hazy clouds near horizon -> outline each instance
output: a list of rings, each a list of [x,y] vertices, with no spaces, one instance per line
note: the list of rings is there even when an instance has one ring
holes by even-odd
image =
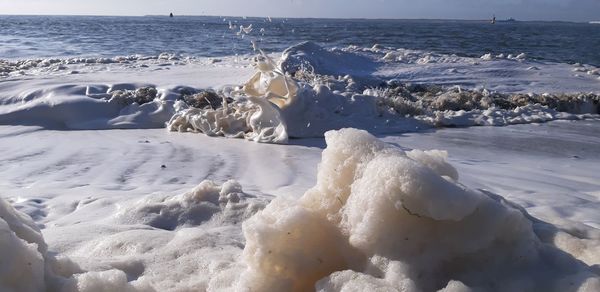
[[[307,17],[331,17],[396,18],[429,18],[452,19],[486,19],[495,14],[499,19],[511,17],[523,20],[562,20],[579,21],[600,20],[600,0],[421,0],[417,1],[413,0],[218,0],[99,0],[95,1],[71,0],[0,0],[0,14],[80,14],[103,15],[132,15],[165,14],[172,12],[179,15],[209,15]]]

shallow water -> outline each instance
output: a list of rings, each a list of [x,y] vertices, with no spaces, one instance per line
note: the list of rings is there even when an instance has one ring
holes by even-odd
[[[522,22],[490,24],[484,21],[400,20],[359,20],[242,18],[220,17],[179,17],[171,18],[159,16],[132,17],[60,16],[0,16],[0,59],[16,59],[40,57],[95,56],[108,56],[138,54],[150,55],[165,52],[211,57],[251,53],[250,39],[257,41],[260,47],[268,51],[277,52],[301,41],[313,41],[328,47],[353,45],[369,47],[376,43],[396,48],[404,48],[478,57],[486,53],[511,54],[526,53],[530,58],[565,63],[584,63],[600,66],[600,26],[583,23],[541,22]],[[253,31],[243,38],[237,35],[239,25],[253,25]],[[235,29],[229,30],[230,20]]]

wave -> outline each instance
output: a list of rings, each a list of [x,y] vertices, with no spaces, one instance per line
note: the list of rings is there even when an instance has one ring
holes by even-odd
[[[36,125],[56,129],[160,128],[165,126],[172,131],[193,131],[215,136],[240,137],[260,142],[285,143],[291,138],[320,137],[328,130],[349,127],[364,129],[379,134],[418,131],[435,127],[488,125],[495,126],[566,119],[598,118],[600,98],[597,93],[580,91],[572,93],[523,93],[497,90],[468,85],[468,75],[492,76],[488,83],[496,83],[495,89],[514,83],[518,87],[541,90],[557,86],[556,79],[572,78],[580,83],[563,82],[556,88],[600,88],[600,84],[593,78],[600,70],[588,65],[545,64],[527,60],[525,55],[470,58],[405,50],[394,50],[380,46],[369,48],[350,47],[339,49],[325,49],[313,43],[306,42],[286,49],[278,61],[263,53],[251,60],[256,72],[244,84],[208,89],[193,88],[188,86],[132,83],[102,84],[62,84],[19,91],[33,83],[24,77],[14,78],[3,86],[9,94],[1,98],[0,124]],[[92,60],[80,59],[23,61],[10,67],[36,68],[74,63],[78,65],[107,66],[105,70],[116,70],[110,66],[124,62],[129,66],[140,66],[153,61],[157,67],[163,62],[183,62],[179,68],[239,65],[230,58],[221,64],[214,59],[182,59],[175,55],[163,54],[151,57],[134,56]],[[176,81],[165,72],[167,82]],[[472,72],[461,75],[459,71],[468,69]],[[87,78],[94,79],[93,68]],[[522,80],[511,80],[512,76],[518,76]],[[126,67],[125,76],[131,71]]]

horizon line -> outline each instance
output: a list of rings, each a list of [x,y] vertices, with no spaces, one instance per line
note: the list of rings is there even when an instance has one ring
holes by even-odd
[[[314,19],[337,20],[419,20],[442,21],[489,21],[493,18],[485,19],[448,18],[405,18],[369,17],[317,17],[295,16],[286,17],[284,16],[245,16],[223,15],[182,14],[177,14],[173,13],[175,17],[203,17],[226,18],[256,18],[269,19],[267,18],[276,19]],[[6,14],[0,12],[0,16],[60,16],[105,17],[169,17],[169,14],[126,15],[92,14]],[[587,23],[596,22],[596,20],[583,20],[579,21],[573,20],[542,20],[530,19],[524,20],[514,19],[518,22],[556,22],[579,23]],[[507,19],[497,19],[500,23],[504,20],[509,20]]]

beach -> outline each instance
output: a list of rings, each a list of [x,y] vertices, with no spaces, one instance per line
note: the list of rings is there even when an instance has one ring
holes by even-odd
[[[53,46],[41,54],[25,50],[0,61],[0,248],[0,290],[13,291],[436,291],[597,291],[600,287],[600,216],[597,211],[600,203],[600,70],[595,62],[570,62],[572,56],[557,61],[552,53],[520,51],[451,53],[383,44],[327,46],[327,42],[310,41],[310,32],[278,42],[260,34],[277,21],[285,31],[283,19],[205,19],[206,25],[221,27],[215,34],[236,40],[236,53],[223,53],[223,48],[209,52],[166,51],[118,55],[111,49],[89,46],[102,53],[60,52]]]

